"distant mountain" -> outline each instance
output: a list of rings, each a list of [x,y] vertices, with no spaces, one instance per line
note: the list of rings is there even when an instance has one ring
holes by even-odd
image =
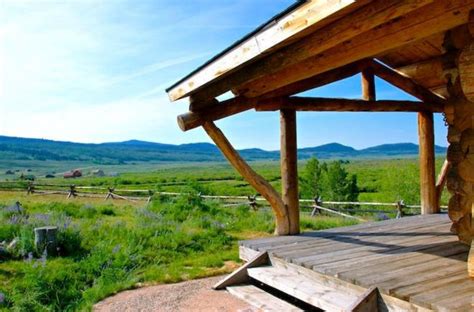
[[[418,145],[411,143],[400,143],[396,144],[385,144],[372,147],[360,150],[360,153],[368,156],[371,155],[379,155],[383,154],[389,156],[393,156],[412,155],[417,154],[419,149]],[[437,146],[435,144],[435,153],[439,154],[447,152],[445,147]]]
[[[169,162],[190,161],[222,161],[223,157],[215,145],[207,143],[195,143],[176,145],[133,140],[98,144],[89,144],[37,139],[0,136],[0,158],[4,160],[31,160],[86,161],[105,164],[116,164],[143,161],[165,161]],[[386,144],[359,150],[337,143],[332,143],[324,145],[299,149],[298,153],[300,159],[305,159],[315,156],[321,159],[336,158],[372,158],[416,156],[418,152],[418,145],[410,143]],[[250,160],[279,160],[279,151],[267,151],[256,148],[244,149],[239,151],[244,158]],[[445,147],[436,146],[435,152],[443,155],[446,151]]]

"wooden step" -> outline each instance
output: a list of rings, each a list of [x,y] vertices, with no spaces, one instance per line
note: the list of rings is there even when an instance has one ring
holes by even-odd
[[[253,285],[239,285],[235,286],[230,286],[226,288],[231,294],[255,307],[264,311],[286,312],[290,312],[303,311],[303,310],[281,299],[276,297],[257,287]]]
[[[344,311],[349,310],[353,303],[359,301],[359,296],[350,289],[346,291],[341,291],[341,289],[336,289],[327,285],[322,282],[304,275],[299,275],[279,267],[267,266],[248,269],[248,275],[252,278],[262,283],[281,291],[302,301],[324,310],[333,311]]]

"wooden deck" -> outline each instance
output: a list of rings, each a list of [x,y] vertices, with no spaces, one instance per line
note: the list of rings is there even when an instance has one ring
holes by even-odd
[[[310,270],[329,278],[368,289],[376,286],[381,293],[409,302],[410,306],[443,311],[474,311],[474,280],[468,279],[466,263],[469,247],[458,242],[457,236],[450,233],[451,223],[446,215],[439,214],[411,217],[388,221],[366,223],[354,226],[306,233],[294,236],[284,236],[249,240],[240,242],[240,257],[247,261],[261,251],[267,251],[271,258],[303,272]]]

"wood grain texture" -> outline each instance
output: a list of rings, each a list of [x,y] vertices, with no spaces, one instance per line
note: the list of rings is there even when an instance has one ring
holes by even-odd
[[[299,201],[297,160],[297,137],[296,112],[293,110],[282,110],[280,113],[280,143],[281,155],[280,159],[282,196],[283,201],[286,206],[289,220],[290,234],[299,234],[300,230],[300,224],[299,220],[300,216]]]
[[[358,35],[406,14],[433,2],[432,0],[414,0],[406,1],[384,0],[371,1],[370,5],[363,6],[359,9],[318,30],[287,46],[263,57],[221,79],[212,81],[197,92],[210,97],[217,96],[245,83],[263,79],[284,69],[304,61],[329,49],[352,39]],[[238,88],[238,94],[244,94],[251,97],[256,96],[248,84]],[[304,79],[326,70],[321,70],[306,76],[301,76],[291,82]],[[270,91],[290,83],[285,83],[273,88],[266,88],[265,92]],[[334,66],[326,69],[329,70],[340,66]],[[266,93],[259,91],[259,95]],[[270,85],[274,84],[269,81]]]
[[[256,111],[272,111],[289,109],[297,111],[322,111],[351,112],[418,112],[422,111],[431,112],[442,112],[445,106],[435,103],[427,103],[412,101],[395,101],[387,100],[371,101],[348,99],[305,97],[293,96],[293,97],[276,99],[257,103],[255,107]]]
[[[373,69],[369,67],[369,68],[364,69],[361,73],[361,79],[362,95],[362,99],[369,101],[375,101],[376,99],[376,93],[374,75]]]
[[[261,57],[275,50],[283,47],[292,41],[329,24],[340,17],[353,11],[372,1],[368,0],[357,1],[351,0],[331,0],[325,1],[311,0],[285,15],[275,22],[236,46],[188,78],[178,84],[168,91],[169,99],[174,101],[188,95],[192,92],[201,88],[215,79],[227,76],[250,60]],[[219,94],[211,95],[207,92],[205,98],[211,98]]]
[[[474,4],[474,0],[467,1],[451,0],[436,1],[401,17],[390,21],[386,20],[384,24],[371,29],[335,46],[295,64],[286,67],[277,72],[271,73],[239,87],[239,94],[249,97],[255,97],[299,80],[307,78],[316,74],[340,67],[358,60],[369,58],[394,50],[408,44],[466,23],[468,19],[469,12]],[[370,18],[364,20],[369,23]]]
[[[421,311],[434,308],[444,311],[469,311],[474,280],[470,279],[466,273],[466,263],[469,247],[457,241],[457,237],[449,231],[451,222],[447,216],[442,214],[433,214],[380,222],[378,227],[376,222],[335,229],[305,233],[301,235],[258,239],[240,242],[247,248],[268,251],[271,263],[279,268],[287,268],[295,280],[302,275],[316,279],[318,283],[335,288],[334,283],[342,284],[346,292],[354,294],[358,298],[365,289],[378,286],[382,297],[397,301],[397,305],[384,299],[385,305],[381,310],[396,311]],[[294,280],[278,279],[278,284],[290,288]],[[304,290],[307,284],[301,284],[297,289]],[[448,301],[449,294],[457,299]],[[309,257],[299,264],[302,257]]]
[[[427,214],[438,213],[439,211],[437,203],[437,199],[435,181],[435,163],[434,140],[434,122],[432,113],[424,112],[420,112],[418,115],[419,154],[420,162],[420,186],[421,214]]]

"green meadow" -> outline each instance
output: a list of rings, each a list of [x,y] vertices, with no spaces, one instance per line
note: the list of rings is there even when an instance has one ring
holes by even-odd
[[[162,196],[154,194],[152,202],[106,201],[102,198],[76,198],[67,200],[63,195],[38,196],[5,189],[0,191],[0,242],[15,242],[14,246],[5,251],[0,248],[0,311],[67,311],[90,310],[93,304],[110,295],[122,290],[152,284],[167,283],[231,272],[239,264],[237,240],[271,235],[274,229],[272,212],[264,207],[255,211],[245,205],[228,207],[219,202],[201,199],[197,194],[230,195],[251,195],[255,193],[251,188],[231,167],[224,163],[201,164],[183,163],[181,164],[131,164],[117,176],[95,177],[86,175],[75,180],[53,179],[40,179],[36,182],[63,185],[72,183],[79,185],[111,187],[118,189],[139,189],[186,193],[180,196]],[[346,160],[341,164],[348,173],[356,175],[359,192],[359,201],[393,202],[402,199],[408,204],[419,204],[418,167],[416,159]],[[309,216],[309,209],[302,209],[302,230],[317,230],[354,224],[355,220],[329,215]],[[33,228],[47,225],[58,227],[58,249],[51,255],[34,248]],[[279,162],[252,162],[252,166],[279,190],[280,185]],[[30,167],[46,171],[51,169],[29,163]],[[115,170],[89,164],[92,169]],[[301,162],[299,170],[304,174],[306,162]],[[377,216],[360,214],[367,219],[377,219]],[[15,201],[21,202],[21,209],[14,208]],[[442,163],[441,158],[436,164],[439,170]]]

